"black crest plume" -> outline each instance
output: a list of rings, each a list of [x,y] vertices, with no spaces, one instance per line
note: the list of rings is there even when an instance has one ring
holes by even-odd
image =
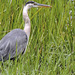
[[[36,3],[33,1],[28,1],[25,5],[25,6],[30,3]]]

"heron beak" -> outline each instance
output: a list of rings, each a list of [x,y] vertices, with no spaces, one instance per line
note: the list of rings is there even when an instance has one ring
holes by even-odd
[[[53,6],[42,4],[37,3],[37,6],[40,7],[47,7],[51,8]]]

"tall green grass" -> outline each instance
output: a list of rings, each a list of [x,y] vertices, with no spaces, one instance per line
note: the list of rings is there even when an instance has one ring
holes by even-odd
[[[19,61],[15,60],[14,62],[9,60],[5,62],[3,66],[1,66],[1,61],[0,64],[0,74],[3,75],[74,75],[75,73],[75,20],[75,9],[74,11],[75,1],[73,0],[74,1],[68,0],[37,0],[39,1],[35,0],[33,1],[44,4],[50,5],[52,6],[51,10],[50,8],[33,8],[29,10],[29,15],[31,22],[31,34],[29,40],[28,47],[27,45],[26,53],[23,55],[22,56],[20,55]],[[20,28],[20,29],[24,29],[24,23],[22,15],[23,7],[28,0],[0,0],[0,39],[1,39],[9,32],[13,29]]]

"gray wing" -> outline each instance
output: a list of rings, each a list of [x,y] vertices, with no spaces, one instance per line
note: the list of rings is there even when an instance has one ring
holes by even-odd
[[[13,30],[4,36],[0,41],[0,61],[4,60],[2,61],[4,61],[9,59],[9,55],[10,56],[10,60],[11,59],[17,56],[21,53],[25,51],[27,45],[28,39],[26,34],[23,30],[19,29],[15,29]],[[16,56],[16,54],[17,54],[17,55]]]

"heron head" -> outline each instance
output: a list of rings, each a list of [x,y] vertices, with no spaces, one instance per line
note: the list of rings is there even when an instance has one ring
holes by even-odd
[[[53,6],[42,4],[40,4],[33,1],[30,1],[26,3],[25,6],[29,7],[27,8],[38,7],[50,7],[51,8]]]

